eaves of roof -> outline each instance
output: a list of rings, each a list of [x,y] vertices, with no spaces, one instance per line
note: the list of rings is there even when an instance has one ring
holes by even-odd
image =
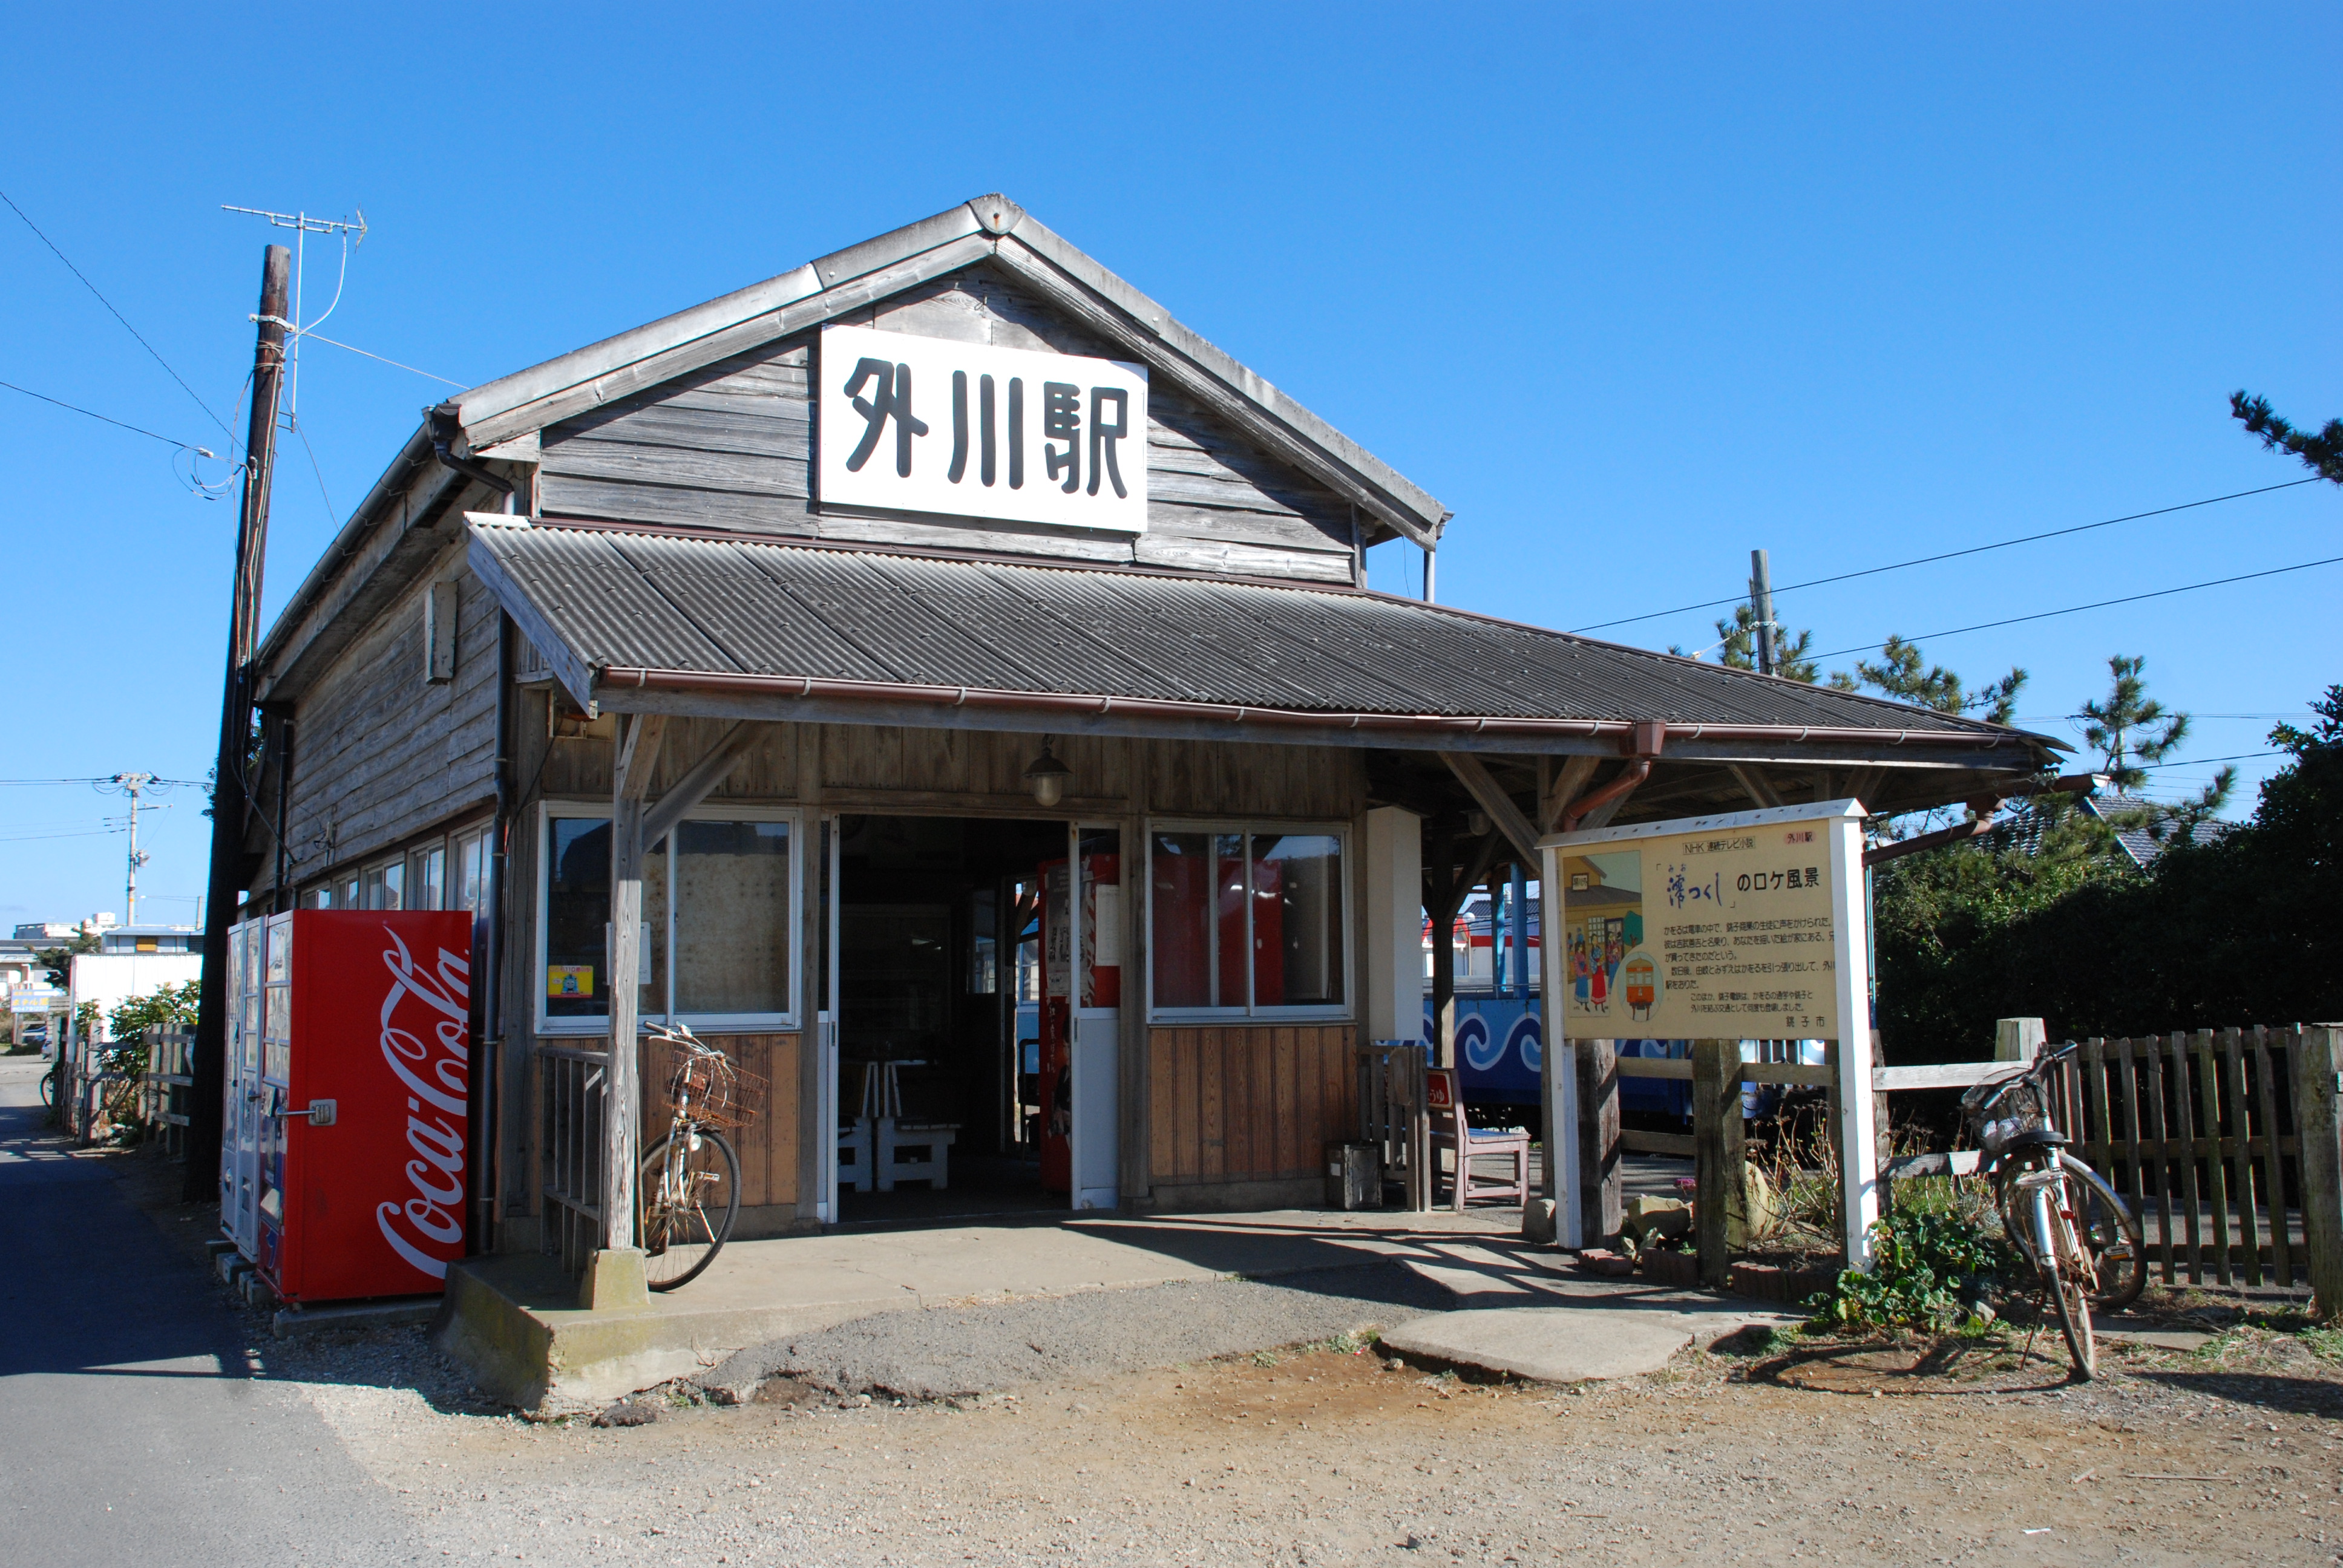
[[[1795,751],[1857,745],[1918,763],[1932,756],[1996,759],[1969,765],[2029,772],[2047,760],[2056,741],[1979,721],[1369,592],[1111,568],[1005,562],[560,525],[477,515],[467,519],[471,564],[579,701],[630,706],[689,697],[740,705],[842,704],[862,714],[948,709],[1028,720],[1221,727],[1224,732],[1423,748],[1478,739],[1536,749],[1624,750],[1653,725],[1668,754],[1758,742]]]

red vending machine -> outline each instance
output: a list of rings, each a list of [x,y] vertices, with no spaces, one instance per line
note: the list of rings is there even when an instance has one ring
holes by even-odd
[[[281,1298],[294,1303],[439,1292],[448,1263],[464,1254],[470,1055],[469,1019],[472,916],[461,911],[298,911],[243,922],[231,932],[227,1101],[222,1168],[223,1226]]]
[[[1081,963],[1073,962],[1068,862],[1062,859],[1042,863],[1037,872],[1043,893],[1041,914],[1042,963],[1039,1020],[1041,1186],[1045,1191],[1071,1192],[1072,1184],[1072,1022],[1076,973],[1081,975],[1079,1006],[1085,1009],[1120,1006],[1120,965],[1097,962],[1101,889],[1104,888],[1111,900],[1120,900],[1120,855],[1113,853],[1087,853],[1081,857]],[[1119,934],[1119,907],[1108,912]]]

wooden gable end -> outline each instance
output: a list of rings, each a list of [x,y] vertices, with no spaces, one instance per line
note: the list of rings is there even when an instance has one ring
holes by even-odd
[[[822,508],[813,500],[813,332],[803,331],[543,430],[538,508],[544,517],[688,527],[857,543],[967,550],[1341,584],[1363,581],[1353,506],[1296,469],[1264,455],[1161,379],[1150,387],[1147,531],[1136,537],[997,520]],[[841,324],[1032,350],[1122,358],[1130,356],[1052,313],[1000,267],[980,264],[840,317]]]

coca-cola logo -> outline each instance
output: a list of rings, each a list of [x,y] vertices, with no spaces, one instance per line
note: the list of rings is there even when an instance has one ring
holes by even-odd
[[[444,1280],[447,1261],[461,1247],[468,1091],[468,958],[441,948],[434,970],[418,969],[403,939],[386,925],[389,948],[382,956],[392,979],[380,1010],[380,1048],[386,1063],[407,1091],[407,1143],[417,1157],[405,1161],[405,1175],[414,1195],[377,1205],[377,1225],[389,1245],[407,1262],[431,1278]]]

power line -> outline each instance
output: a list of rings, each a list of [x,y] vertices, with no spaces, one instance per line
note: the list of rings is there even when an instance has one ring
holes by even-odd
[[[2286,567],[2133,595],[2058,609],[2010,618],[1961,628],[1926,633],[1904,640],[1916,643],[1990,628],[2032,621],[2265,578],[2343,562],[2343,555]],[[1875,651],[1885,645],[1883,641],[1806,656],[1817,661],[1851,654]]]
[[[229,427],[144,337],[63,252],[4,191],[0,191],[0,201],[5,201],[26,225],[93,295],[224,432],[234,442],[234,433]]]
[[[301,329],[298,335],[302,337],[332,346],[451,387],[465,390],[467,384],[451,380],[349,345],[327,338],[307,329]]]
[[[207,449],[179,441],[125,422],[5,381],[0,381],[0,387],[157,440],[183,450],[198,453],[206,457],[216,457]]]
[[[2180,761],[2138,765],[2142,770],[2209,765],[2288,754],[2279,750],[2272,749],[2260,752],[2207,759],[2195,759]]]
[[[2001,541],[1774,588],[1775,594],[1862,578],[2104,528],[2318,482],[2318,475],[2309,478],[2290,481]],[[1574,633],[1581,633],[1746,601],[1746,593],[1575,628]]]

